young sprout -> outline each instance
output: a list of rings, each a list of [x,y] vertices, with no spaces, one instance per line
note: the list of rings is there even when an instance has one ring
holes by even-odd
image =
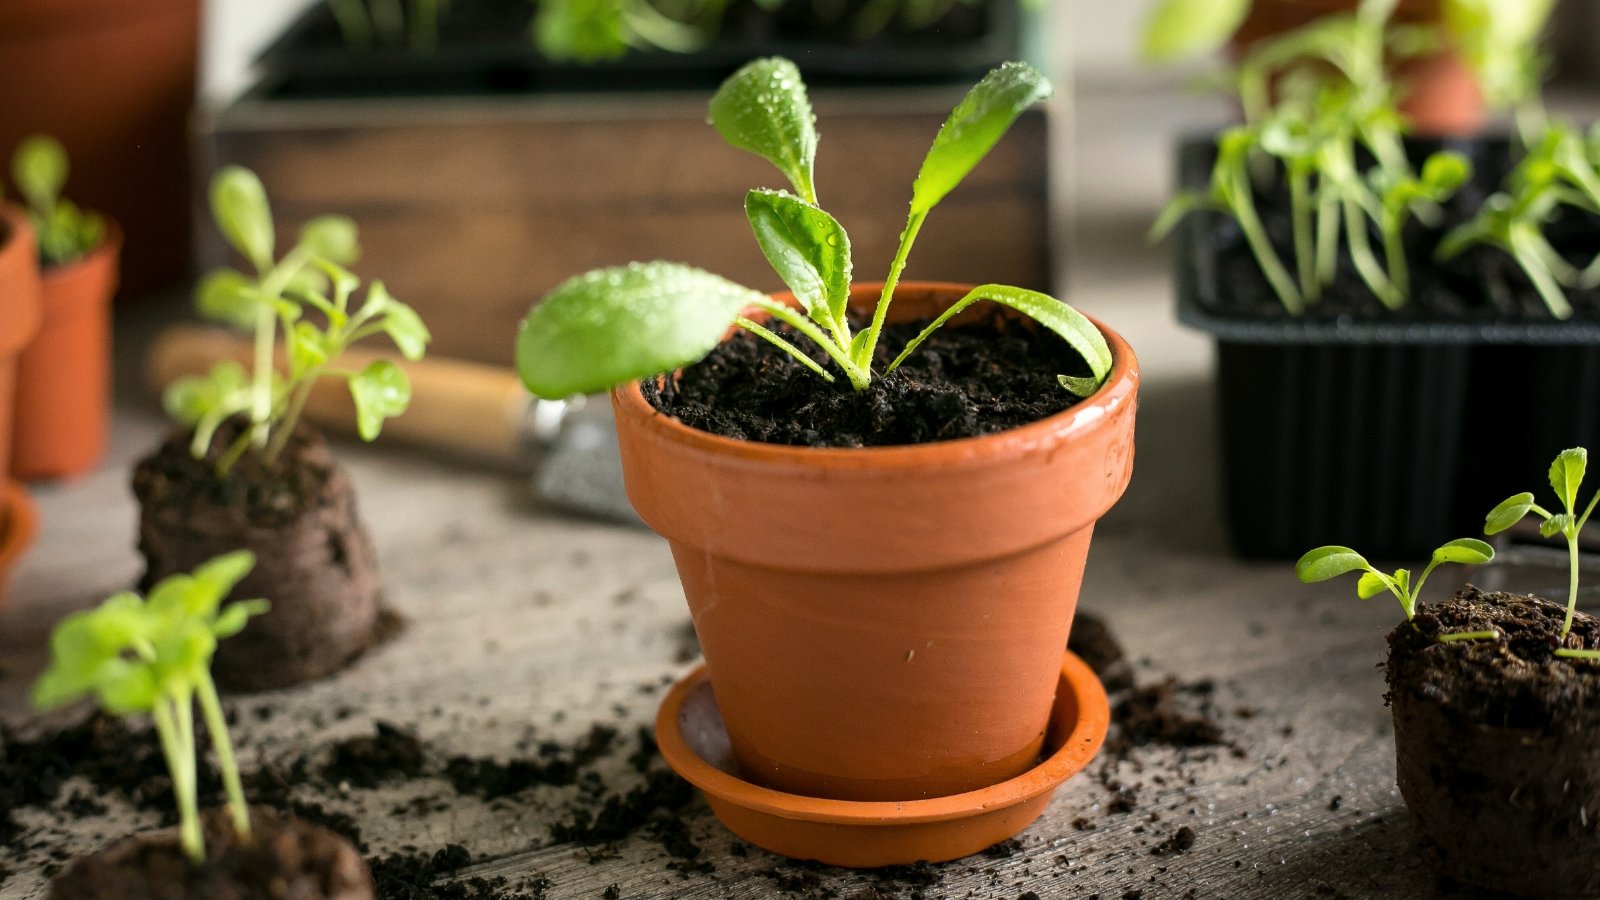
[[[1540,533],[1547,538],[1559,534],[1567,541],[1570,566],[1569,596],[1561,637],[1565,639],[1571,630],[1576,610],[1579,584],[1579,536],[1600,499],[1600,490],[1580,515],[1577,511],[1579,489],[1586,475],[1587,451],[1583,448],[1572,448],[1560,453],[1549,468],[1549,481],[1562,505],[1563,512],[1553,513],[1539,506],[1530,491],[1515,495],[1496,506],[1486,517],[1485,534],[1491,535],[1504,531],[1521,520],[1531,512],[1541,517]],[[1600,659],[1600,650],[1562,649],[1554,651],[1557,656],[1593,660]]]
[[[36,134],[24,140],[15,150],[12,161],[13,180],[26,202],[29,217],[35,232],[41,264],[48,267],[65,265],[77,261],[100,245],[105,236],[105,221],[99,214],[82,210],[59,195],[68,177],[69,161],[64,148],[55,138]]]
[[[1436,250],[1440,259],[1451,259],[1473,245],[1493,246],[1511,255],[1532,283],[1553,317],[1568,319],[1574,313],[1564,289],[1571,287],[1592,287],[1600,283],[1600,253],[1582,271],[1567,261],[1549,242],[1544,229],[1556,219],[1563,206],[1600,214],[1600,172],[1596,166],[1596,138],[1587,139],[1568,123],[1552,120],[1508,177],[1506,186],[1488,199],[1475,217],[1447,233]]]
[[[737,325],[770,342],[829,382],[840,374],[858,391],[871,386],[873,359],[894,293],[918,232],[929,213],[983,159],[1025,109],[1051,94],[1050,84],[1037,69],[1022,63],[1007,63],[987,74],[961,101],[939,131],[914,182],[908,220],[868,327],[853,333],[847,314],[853,266],[850,239],[842,225],[819,205],[813,171],[818,141],[812,109],[798,69],[787,59],[769,58],[750,63],[728,78],[710,102],[710,122],[731,145],[767,159],[786,177],[794,191],[756,189],[745,196],[746,214],[762,252],[799,302],[799,311],[754,290],[686,265],[658,262],[591,271],[560,285],[532,309],[522,324],[517,351],[518,369],[529,390],[548,399],[593,392],[695,363],[714,349],[730,326]],[[1110,349],[1094,324],[1063,302],[1031,290],[989,283],[974,289],[915,337],[884,372],[892,372],[937,328],[975,302],[988,300],[1021,312],[1064,340],[1085,359],[1091,375],[1061,379],[1066,389],[1085,397],[1102,384],[1112,365]],[[766,313],[821,349],[833,366],[831,372],[785,338],[744,314],[752,309]]]
[[[345,379],[354,402],[360,437],[375,440],[385,419],[403,413],[410,403],[410,382],[403,370],[388,360],[378,360],[357,371],[337,364],[347,347],[363,338],[385,334],[408,360],[421,359],[432,336],[415,311],[394,298],[381,282],[372,282],[359,306],[351,304],[361,281],[346,268],[359,254],[355,223],[342,216],[323,216],[310,221],[301,229],[299,241],[278,260],[274,259],[274,225],[261,180],[247,169],[231,165],[218,173],[211,185],[211,205],[216,222],[229,243],[255,268],[254,276],[226,267],[205,277],[197,293],[201,314],[254,332],[254,366],[249,376],[234,362],[221,363],[205,376],[182,378],[168,387],[163,402],[170,416],[195,430],[190,452],[203,459],[218,428],[231,417],[243,414],[250,424],[219,458],[218,473],[225,476],[246,450],[253,448],[269,463],[286,447],[315,383],[324,376]],[[286,345],[287,368],[281,375],[275,367],[274,351],[280,332]]]
[[[1451,541],[1435,550],[1428,565],[1413,584],[1410,571],[1402,568],[1387,574],[1373,567],[1357,551],[1341,546],[1323,546],[1307,553],[1296,563],[1296,574],[1300,581],[1308,584],[1324,581],[1355,571],[1363,572],[1357,584],[1358,596],[1365,601],[1387,590],[1398,600],[1408,622],[1413,621],[1418,600],[1429,575],[1443,562],[1478,566],[1494,559],[1494,550],[1486,543],[1478,539],[1464,538]],[[1438,637],[1439,642],[1451,642],[1499,638],[1499,632],[1492,630],[1443,634]]]
[[[105,712],[120,716],[151,714],[169,771],[180,816],[182,849],[197,865],[205,860],[205,849],[198,816],[196,742],[193,707],[197,701],[219,765],[235,832],[243,841],[250,838],[249,813],[223,710],[210,674],[210,664],[218,641],[239,633],[250,618],[268,610],[267,602],[259,599],[222,604],[232,588],[254,568],[254,556],[245,550],[209,560],[191,575],[176,575],[160,581],[145,599],[131,592],[116,593],[95,609],[70,615],[59,623],[50,638],[50,665],[35,685],[33,699],[39,709],[55,709],[92,696]]]

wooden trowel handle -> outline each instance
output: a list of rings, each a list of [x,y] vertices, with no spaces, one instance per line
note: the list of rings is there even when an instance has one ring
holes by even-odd
[[[522,421],[529,405],[529,397],[513,372],[502,368],[435,357],[408,363],[393,353],[377,353],[355,346],[341,360],[340,366],[358,369],[379,358],[390,359],[403,367],[412,382],[413,396],[408,412],[385,423],[382,438],[518,468],[527,468],[528,462],[520,434]],[[179,377],[204,374],[220,361],[235,360],[249,369],[253,352],[248,339],[217,328],[178,324],[159,334],[146,357],[149,386],[158,391]],[[317,383],[309,398],[304,415],[319,427],[354,435],[356,431],[354,408],[344,380],[329,378]]]

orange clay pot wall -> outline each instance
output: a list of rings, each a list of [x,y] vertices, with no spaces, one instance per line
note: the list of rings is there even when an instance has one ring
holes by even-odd
[[[736,441],[693,430],[649,407],[635,383],[612,392],[627,488],[638,514],[669,541],[705,655],[710,679],[744,778],[785,792],[845,800],[909,800],[975,790],[1015,776],[1035,765],[1045,735],[1094,524],[1119,498],[1131,475],[1139,367],[1127,343],[1102,327],[1116,359],[1107,383],[1095,396],[1056,416],[999,434],[916,446],[860,449],[815,449]],[[968,291],[963,285],[902,284],[889,314],[892,321],[935,315]],[[858,284],[851,297],[855,308],[871,308],[881,287]]]
[[[11,481],[9,473],[9,452],[12,436],[12,416],[17,356],[36,333],[40,319],[37,252],[31,230],[21,209],[0,203],[0,597],[4,591],[6,575],[13,564],[32,541],[37,524],[34,508],[26,494]]]
[[[1400,106],[1418,135],[1441,137],[1477,134],[1484,128],[1486,117],[1483,95],[1472,72],[1456,52],[1446,51],[1406,62],[1395,74],[1408,90]],[[1354,11],[1360,0],[1254,0],[1250,14],[1234,38],[1233,45],[1236,53],[1259,40],[1301,27],[1326,14]],[[1414,23],[1437,23],[1440,17],[1440,0],[1401,0],[1396,15],[1399,21]]]
[[[42,324],[36,337],[20,356],[11,470],[18,479],[58,478],[79,474],[95,467],[106,447],[110,401],[111,301],[117,286],[121,232],[110,222],[104,242],[89,255],[73,263],[44,270],[42,277]]]

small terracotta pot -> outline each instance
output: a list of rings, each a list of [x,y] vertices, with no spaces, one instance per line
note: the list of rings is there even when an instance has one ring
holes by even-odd
[[[182,279],[186,274],[189,245],[189,115],[195,100],[201,0],[3,0],[0,4],[0,84],[10,88],[0,92],[0,158],[6,158],[25,136],[42,132],[60,139],[72,159],[70,195],[83,207],[105,211],[127,229],[129,245],[123,282],[135,291]]]
[[[36,337],[20,355],[11,472],[18,479],[61,478],[91,470],[103,456],[107,438],[110,399],[111,301],[117,287],[121,232],[110,222],[103,243],[83,259],[67,265],[45,269],[42,274],[42,325]]]
[[[1473,73],[1457,52],[1447,49],[1439,53],[1405,62],[1394,73],[1406,90],[1400,105],[1414,133],[1426,137],[1447,137],[1477,134],[1486,124],[1484,97]],[[1355,11],[1360,0],[1254,0],[1250,13],[1231,42],[1235,57],[1259,40],[1302,27],[1323,15]],[[1441,14],[1440,0],[1401,0],[1395,17],[1406,23],[1439,23]]]
[[[1053,417],[997,434],[923,445],[858,449],[808,448],[737,441],[694,430],[650,407],[636,383],[612,392],[627,491],[638,514],[670,543],[741,773],[755,784],[803,796],[860,801],[909,800],[968,792],[1014,778],[1036,764],[1045,736],[1094,522],[1120,497],[1131,475],[1138,369],[1131,347],[1102,326],[1116,361],[1106,384],[1095,396]],[[964,285],[902,284],[888,316],[894,321],[934,316],[969,291]],[[881,287],[857,284],[850,300],[856,310],[871,309]]]
[[[41,319],[39,278],[36,246],[31,228],[24,213],[16,207],[0,203],[0,476],[9,473],[18,357],[37,333]]]

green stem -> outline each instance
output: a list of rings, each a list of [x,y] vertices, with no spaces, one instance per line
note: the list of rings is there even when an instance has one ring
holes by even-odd
[[[198,865],[205,861],[204,839],[199,824],[197,800],[195,786],[187,777],[188,770],[183,763],[185,750],[192,761],[194,745],[185,746],[174,718],[173,701],[167,697],[159,697],[151,712],[172,780],[180,818],[180,838],[183,849],[192,862]]]
[[[252,382],[252,399],[250,441],[258,447],[265,447],[268,441],[272,394],[272,378],[274,371],[273,353],[277,322],[273,303],[269,301],[261,304],[258,309],[254,340],[254,368]]]
[[[1324,186],[1319,190],[1320,196],[1317,217],[1317,252],[1316,277],[1320,285],[1326,286],[1332,283],[1337,273],[1338,245],[1338,214],[1339,206],[1336,194],[1330,187]]]
[[[870,369],[860,365],[852,358],[810,319],[790,307],[774,301],[763,299],[753,305],[767,312],[775,318],[789,325],[815,343],[842,369],[856,390],[864,390],[870,385],[871,377]]]
[[[270,463],[278,457],[292,437],[297,422],[302,413],[311,391],[321,373],[320,368],[314,368],[305,374],[301,382],[293,392],[291,400],[265,453],[265,460]]]
[[[248,429],[240,433],[218,461],[217,470],[219,477],[225,478],[251,444],[252,432]]]
[[[1402,306],[1409,295],[1409,273],[1403,240],[1403,224],[1401,215],[1386,213],[1383,228],[1385,255],[1393,291]]]
[[[868,335],[855,357],[855,362],[858,367],[869,370],[883,329],[889,307],[908,259],[909,253],[927,215],[927,211],[913,211],[908,218],[907,225],[901,236],[900,244],[887,276],[868,331]]]
[[[1493,630],[1482,630],[1484,631],[1462,632],[1452,633],[1439,635],[1437,639],[1440,643],[1449,643],[1479,640],[1500,639],[1500,632]]]
[[[245,800],[242,783],[226,721],[214,683],[208,673],[203,672],[197,686],[197,694],[208,732],[216,753],[236,833],[241,839],[248,840],[251,835],[249,810]]]
[[[1572,649],[1563,648],[1553,651],[1555,656],[1564,658],[1588,660],[1600,660],[1600,650],[1578,649]]]
[[[1356,268],[1373,293],[1389,308],[1396,308],[1400,305],[1394,295],[1394,288],[1373,254],[1367,232],[1365,214],[1360,203],[1355,197],[1347,195],[1344,200],[1344,208],[1347,244]]]
[[[1233,210],[1234,216],[1241,228],[1263,273],[1273,287],[1283,305],[1291,315],[1298,315],[1303,312],[1304,304],[1292,277],[1286,269],[1271,243],[1270,239],[1257,214],[1250,193],[1249,185],[1245,182],[1234,195],[1241,198]]]
[[[334,16],[346,45],[363,48],[372,45],[372,27],[365,10],[362,0],[328,0],[329,7]]]
[[[1292,221],[1296,254],[1297,269],[1301,290],[1308,304],[1314,304],[1320,299],[1321,287],[1316,277],[1314,240],[1312,232],[1312,211],[1309,193],[1309,180],[1306,173],[1297,167],[1290,175],[1290,187],[1292,211]]]
[[[775,333],[756,322],[743,316],[739,316],[734,320],[736,324],[773,344],[830,383],[835,381],[834,377],[821,366],[798,348]]]
[[[1569,551],[1569,594],[1563,628],[1560,636],[1564,639],[1569,634],[1574,620],[1578,595],[1580,561],[1577,529],[1572,527],[1566,535]]]

